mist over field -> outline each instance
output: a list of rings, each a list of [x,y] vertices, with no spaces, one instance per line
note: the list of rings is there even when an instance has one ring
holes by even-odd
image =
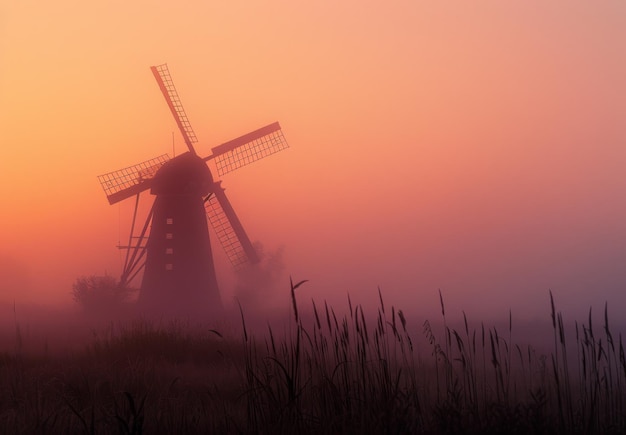
[[[626,5],[625,1],[423,2],[242,0],[169,2],[2,0],[0,10],[0,433],[431,433],[549,433],[626,434],[626,354],[624,350],[626,298]],[[155,237],[145,271],[147,291],[139,292],[143,273],[134,277],[124,265],[134,209],[133,188],[159,193],[150,230]],[[276,120],[289,147],[219,177],[214,148],[267,125],[254,137],[263,141],[276,132]],[[236,272],[231,262],[242,252],[224,250],[215,227],[205,236],[204,211],[218,202],[235,231],[229,202],[256,250],[244,249],[246,258],[261,260]],[[103,191],[99,176],[132,167],[119,192]],[[141,193],[136,228],[140,232],[156,195]],[[121,191],[126,200],[110,205],[108,200]],[[165,85],[165,63],[174,82]]]
[[[166,61],[198,138],[197,151],[206,156],[212,147],[278,119],[290,148],[220,178],[249,236],[271,255],[280,255],[280,268],[261,276],[236,277],[217,242],[213,246],[220,290],[227,309],[237,312],[237,299],[245,309],[278,317],[290,314],[289,279],[309,281],[297,291],[303,305],[313,300],[346,308],[347,296],[375,313],[379,286],[387,302],[414,316],[416,329],[424,319],[440,316],[439,289],[444,296],[450,315],[460,319],[463,311],[477,321],[508,322],[509,308],[520,323],[549,322],[549,290],[568,319],[585,317],[590,307],[600,316],[606,301],[616,320],[626,308],[625,144],[626,82],[626,12],[623,2],[545,4],[540,2],[431,5],[406,2],[391,7],[372,2],[321,2],[305,7],[289,2],[168,5],[140,2],[104,6],[8,1],[1,8],[0,128],[4,155],[0,162],[2,209],[0,240],[0,297],[11,316],[14,301],[19,317],[32,306],[79,310],[71,296],[72,285],[79,276],[120,275],[123,255],[115,246],[126,241],[133,201],[109,206],[95,176],[166,153],[181,152],[185,145],[148,68]],[[151,199],[145,192],[143,213]]]

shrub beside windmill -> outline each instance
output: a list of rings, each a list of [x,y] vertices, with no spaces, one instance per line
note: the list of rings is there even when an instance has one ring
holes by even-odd
[[[188,151],[172,158],[166,154],[124,169],[98,176],[110,205],[135,196],[135,205],[124,265],[119,285],[125,285],[144,270],[138,301],[139,307],[149,311],[167,311],[176,313],[201,312],[222,306],[215,271],[207,221],[211,224],[220,243],[235,269],[259,262],[258,256],[225,193],[220,181],[215,181],[206,161],[214,159],[219,176],[275,153],[288,147],[278,121],[213,148],[210,156],[202,157],[197,154],[193,146],[197,139],[186,115],[166,64],[162,64],[151,69],[185,141]],[[148,190],[156,197],[146,220],[139,231],[135,232],[140,193]]]

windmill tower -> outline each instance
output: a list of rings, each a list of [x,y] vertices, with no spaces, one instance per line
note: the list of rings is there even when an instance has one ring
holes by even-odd
[[[163,155],[127,168],[102,175],[98,177],[111,205],[135,195],[135,205],[128,242],[125,260],[119,284],[124,286],[143,270],[138,305],[148,312],[165,312],[178,314],[203,313],[222,306],[215,271],[207,221],[211,224],[220,243],[235,269],[259,262],[258,256],[226,195],[220,181],[215,181],[207,164],[208,160],[214,159],[219,176],[288,147],[278,123],[274,123],[213,148],[210,156],[200,157],[193,146],[197,139],[184,110],[166,64],[150,67],[187,146],[188,151],[173,158]],[[135,233],[140,194],[147,190],[155,197],[152,207],[141,229]]]

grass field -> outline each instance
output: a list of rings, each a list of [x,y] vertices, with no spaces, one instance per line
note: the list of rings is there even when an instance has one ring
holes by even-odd
[[[376,314],[367,318],[362,307],[349,301],[341,316],[324,302],[307,306],[297,302],[298,284],[291,285],[291,319],[282,327],[271,326],[252,332],[243,309],[235,326],[186,321],[154,322],[139,319],[100,325],[89,330],[83,342],[60,351],[45,337],[34,337],[15,314],[9,340],[0,356],[0,433],[24,433],[260,433],[267,434],[404,433],[609,434],[626,433],[626,362],[621,334],[613,335],[605,307],[603,324],[595,325],[591,315],[568,331],[550,293],[549,348],[545,353],[528,344],[516,344],[512,316],[503,330],[465,318],[448,320],[442,297],[440,317],[415,324],[402,310],[386,305],[381,294]]]

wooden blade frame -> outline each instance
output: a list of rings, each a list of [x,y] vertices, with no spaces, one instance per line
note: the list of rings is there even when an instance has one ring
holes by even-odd
[[[258,255],[225,194],[220,182],[216,182],[211,195],[205,199],[205,208],[209,222],[214,229],[220,243],[226,253],[229,260],[235,269],[240,269],[245,265],[249,263],[258,263],[259,259]]]
[[[134,212],[127,246],[119,246],[119,248],[127,250],[122,273],[120,277],[120,285],[125,286],[134,279],[137,275],[145,266],[145,257],[147,250],[147,236],[146,234],[151,222],[153,214],[154,204],[152,206],[140,233],[136,238],[134,233],[139,203],[139,193],[136,197]]]
[[[280,126],[278,122],[275,122],[252,132],[213,148],[212,149],[212,155],[204,160],[214,159],[220,176],[261,159],[289,147],[285,139]]]
[[[192,154],[197,155],[192,143],[197,142],[197,139],[185,112],[166,64],[156,66],[150,67],[153,74],[179,128],[186,144]]]
[[[152,179],[159,168],[171,158],[165,154],[160,156],[132,166],[123,169],[98,176],[98,179],[111,205],[140,193],[150,188]]]

